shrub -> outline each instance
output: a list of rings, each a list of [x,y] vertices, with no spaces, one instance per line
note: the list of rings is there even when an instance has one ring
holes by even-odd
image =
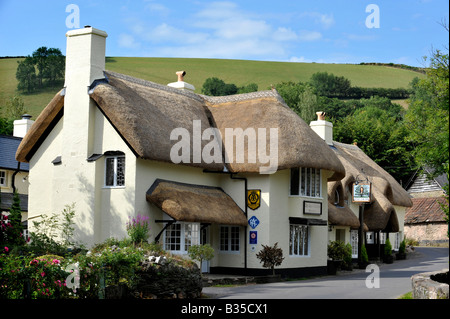
[[[262,245],[263,249],[256,254],[256,257],[261,261],[259,262],[263,263],[263,267],[272,269],[272,274],[275,275],[275,269],[274,271],[275,266],[277,266],[281,265],[282,261],[284,260],[283,253],[282,249],[277,247],[278,242],[277,244],[276,242],[273,247]]]
[[[202,245],[194,245],[190,247],[189,246],[188,253],[191,259],[196,260],[200,262],[200,267],[201,269],[202,261],[205,260],[211,260],[214,256],[214,250],[209,244],[206,244]]]
[[[341,241],[332,241],[328,244],[327,251],[328,257],[333,260],[344,260],[346,253],[346,249],[345,244]]]
[[[362,245],[361,248],[361,252],[362,262],[364,263],[368,263],[369,261],[369,260],[367,252],[365,245]]]
[[[392,253],[392,246],[390,242],[389,238],[387,238],[385,244],[384,248],[384,252],[385,256],[390,256]]]
[[[129,220],[126,225],[127,232],[131,239],[134,243],[146,242],[149,236],[149,229],[150,231],[149,222],[149,217],[143,216],[138,214],[136,218],[129,216]]]

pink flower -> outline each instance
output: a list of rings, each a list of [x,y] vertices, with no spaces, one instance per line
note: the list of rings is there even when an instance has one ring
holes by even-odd
[[[52,260],[53,264],[60,264],[60,261],[58,259],[54,259]]]
[[[9,252],[9,248],[5,246],[4,248],[5,252]]]
[[[41,275],[43,278],[45,276],[45,272],[42,272]]]

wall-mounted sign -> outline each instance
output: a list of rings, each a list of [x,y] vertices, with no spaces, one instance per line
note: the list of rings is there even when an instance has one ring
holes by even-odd
[[[321,215],[322,213],[322,203],[320,202],[316,202],[304,201],[303,204],[303,212],[304,214]]]
[[[249,234],[249,244],[257,244],[257,231],[250,231]]]
[[[252,216],[248,221],[248,223],[252,229],[254,229],[259,225],[260,221],[254,216]]]
[[[260,207],[261,190],[257,189],[253,189],[251,190],[247,190],[247,205],[250,209],[255,210]]]
[[[359,203],[369,203],[371,200],[371,183],[355,183],[353,184],[352,193],[352,202]]]

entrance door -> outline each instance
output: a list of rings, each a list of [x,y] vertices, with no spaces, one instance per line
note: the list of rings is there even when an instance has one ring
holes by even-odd
[[[201,244],[209,244],[209,226],[206,226],[201,228],[200,243]],[[210,261],[202,261],[201,270],[202,273],[209,273],[210,271]]]

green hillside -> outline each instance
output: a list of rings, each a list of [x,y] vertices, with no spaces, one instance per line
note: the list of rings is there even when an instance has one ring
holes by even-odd
[[[259,90],[264,90],[275,84],[285,81],[308,81],[313,73],[320,72],[327,72],[350,79],[352,86],[368,87],[407,88],[411,80],[416,76],[420,77],[424,75],[413,71],[384,66],[366,65],[305,63],[277,62],[238,60],[175,58],[143,58],[111,57],[106,60],[106,69],[166,85],[177,80],[176,71],[183,70],[187,72],[185,80],[196,87],[196,92],[200,93],[203,82],[210,77],[217,77],[228,83],[233,83],[239,86],[245,85],[253,82],[258,84]],[[13,58],[9,59],[0,59],[0,106],[3,106],[8,98],[18,93],[16,89],[17,85],[15,73],[19,59]],[[33,94],[21,94],[29,113],[35,118],[60,88],[55,86]]]

